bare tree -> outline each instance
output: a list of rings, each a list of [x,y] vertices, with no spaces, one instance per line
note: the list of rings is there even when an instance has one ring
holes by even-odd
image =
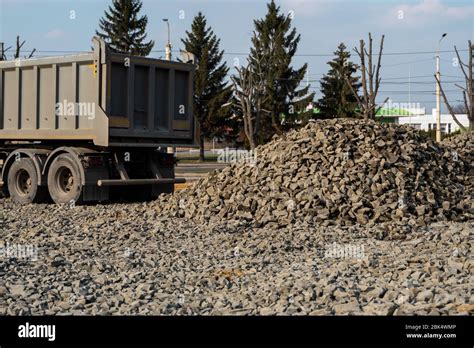
[[[248,66],[244,67],[236,68],[238,76],[231,76],[234,88],[234,92],[236,101],[236,106],[239,111],[240,115],[243,119],[245,135],[249,142],[251,150],[254,150],[257,142],[256,137],[258,130],[258,125],[260,121],[258,119],[260,115],[255,112],[256,98],[257,100],[256,89],[256,82],[254,76]]]
[[[264,109],[263,105],[266,101],[265,92],[265,84],[261,72],[259,60],[256,60],[244,67],[236,68],[238,75],[230,76],[233,83],[236,106],[240,117],[242,117],[244,125],[244,132],[252,151],[260,143],[259,139],[263,130],[262,123],[265,122],[265,117],[269,115],[271,111]]]
[[[11,49],[11,46],[6,48],[5,49],[4,44],[2,41],[0,44],[0,61],[4,61],[7,60],[6,52],[10,49]]]
[[[20,45],[20,36],[17,36],[16,41],[16,48],[14,58],[16,59],[20,58],[21,49],[25,43],[27,41],[23,41]],[[35,52],[36,50],[36,48],[34,48],[30,53],[28,56],[23,56],[26,58],[31,58]]]
[[[2,42],[0,42],[0,61],[6,60],[6,58],[4,54],[4,43]]]
[[[21,49],[25,43],[25,41],[23,41],[20,45],[20,38],[21,37],[17,36],[16,41],[16,48],[14,56],[14,59],[16,59],[20,58],[20,55]]]
[[[467,110],[463,104],[457,104],[452,107],[453,111],[457,114],[467,114]]]
[[[468,62],[467,64],[462,61],[459,54],[458,50],[456,46],[454,46],[458,61],[460,67],[465,79],[465,85],[464,87],[460,85],[456,84],[455,85],[462,90],[463,100],[463,105],[464,109],[467,114],[469,122],[469,130],[474,132],[474,97],[473,66],[473,55],[474,47],[469,39],[468,44]],[[436,82],[440,88],[441,94],[446,106],[457,125],[463,130],[467,130],[459,121],[456,116],[456,112],[455,108],[451,106],[448,100],[440,82],[436,75],[435,76]]]
[[[16,46],[15,51],[12,58],[16,59],[20,58],[21,50],[26,41],[24,41],[20,43],[20,36],[17,36],[16,41]],[[11,46],[7,48],[3,48],[3,43],[1,43],[2,45],[2,52],[0,52],[0,60],[7,60],[6,54],[5,54],[8,50],[12,48]],[[23,57],[28,59],[29,58],[33,57],[34,53],[36,52],[36,48],[34,48],[30,53],[29,55]]]
[[[376,99],[380,85],[381,79],[380,75],[381,61],[383,51],[384,35],[381,38],[377,63],[373,65],[373,40],[370,32],[368,35],[369,38],[368,49],[367,51],[365,40],[361,39],[359,43],[359,48],[354,48],[354,50],[360,58],[360,64],[359,68],[361,72],[362,96],[358,95],[357,91],[355,91],[349,80],[346,77],[346,83],[348,83],[355,97],[356,97],[359,109],[356,113],[359,117],[366,119],[374,119],[381,106],[377,109]],[[382,105],[389,99],[387,98]]]

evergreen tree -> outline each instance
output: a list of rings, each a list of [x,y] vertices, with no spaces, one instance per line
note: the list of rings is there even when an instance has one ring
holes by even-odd
[[[146,28],[148,21],[147,15],[139,16],[142,5],[141,0],[113,0],[112,4],[104,14],[104,18],[100,18],[99,25],[101,32],[96,31],[96,35],[104,39],[111,49],[121,53],[141,56],[145,56],[149,55],[154,45],[154,41],[144,42],[146,38]]]
[[[320,110],[322,119],[323,118],[355,117],[355,111],[357,107],[357,100],[347,81],[352,85],[354,91],[358,91],[361,85],[358,76],[353,76],[357,70],[357,65],[349,61],[350,57],[350,53],[346,49],[345,45],[342,43],[338,46],[338,50],[334,53],[336,57],[327,63],[330,67],[329,71],[320,81],[322,97],[318,101],[317,105]]]
[[[229,70],[226,64],[222,60],[224,52],[219,49],[220,41],[208,25],[204,15],[200,12],[194,19],[191,28],[191,32],[186,31],[186,38],[182,40],[186,51],[190,52],[195,55],[197,68],[194,77],[194,115],[198,120],[200,128],[200,160],[204,161],[204,139],[216,136],[221,135],[225,129],[226,121],[231,114],[229,104],[232,94],[232,90],[225,80],[225,78]]]
[[[250,64],[257,70],[253,73],[259,74],[264,81],[265,91],[263,110],[267,112],[267,119],[261,127],[259,143],[263,143],[267,141],[275,134],[292,127],[299,121],[307,116],[306,108],[313,99],[314,93],[308,93],[310,87],[298,88],[307,71],[307,63],[298,69],[294,69],[291,64],[299,43],[300,37],[295,28],[291,28],[292,17],[281,13],[279,8],[273,0],[267,6],[268,12],[264,18],[254,21],[255,28],[252,41],[253,45],[249,59]]]

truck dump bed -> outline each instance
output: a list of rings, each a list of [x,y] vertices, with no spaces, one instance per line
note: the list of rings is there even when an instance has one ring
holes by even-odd
[[[61,57],[26,59],[0,62],[0,142],[11,141],[38,141],[42,142],[57,141],[86,141],[102,147],[132,146],[141,147],[178,146],[191,146],[195,145],[197,127],[193,116],[193,65],[155,59],[124,55],[110,51],[102,40],[93,38],[93,52],[89,53]]]

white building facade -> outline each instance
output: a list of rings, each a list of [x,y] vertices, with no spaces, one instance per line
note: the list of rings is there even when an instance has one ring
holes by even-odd
[[[432,130],[436,130],[437,126],[437,113],[436,109],[432,109],[431,115],[426,113],[424,108],[418,108],[415,113],[411,110],[413,114],[411,115],[405,115],[396,117],[395,123],[406,125],[410,125],[415,128],[426,131]],[[458,131],[460,128],[453,118],[451,114],[441,114],[440,117],[441,132],[445,134],[449,134]],[[459,122],[466,128],[470,127],[469,126],[469,122],[467,114],[457,114],[456,117]]]

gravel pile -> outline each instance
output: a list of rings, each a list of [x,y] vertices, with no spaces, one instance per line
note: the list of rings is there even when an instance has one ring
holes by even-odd
[[[474,132],[465,132],[465,133],[447,138],[443,140],[443,144],[450,147],[459,152],[471,160],[471,165],[474,160]]]
[[[418,228],[403,241],[378,240],[371,237],[373,227],[351,226],[315,227],[300,223],[278,229],[251,227],[244,223],[222,222],[218,224],[202,225],[181,219],[160,218],[152,203],[65,207],[46,205],[17,206],[9,200],[0,202],[4,219],[1,242],[36,248],[35,258],[3,256],[0,260],[0,315],[89,314],[167,314],[171,315],[224,314],[230,315],[259,314],[316,315],[331,314],[402,315],[407,314],[452,315],[473,313],[472,276],[474,269],[472,258],[472,241],[473,223],[441,222]]]
[[[9,199],[0,199],[0,315],[110,314],[225,315],[326,315],[402,315],[406,314],[435,315],[474,314],[472,279],[474,264],[472,257],[474,224],[472,208],[472,153],[459,138],[440,146],[408,128],[349,120],[315,122],[257,149],[256,163],[234,164],[202,180],[189,189],[146,203],[74,206],[44,205],[16,205]]]
[[[452,157],[457,157],[459,153],[469,165],[468,169],[465,176],[465,185],[469,194],[471,198],[474,197],[474,132],[469,132],[448,138],[443,141],[443,144],[452,150]]]
[[[451,148],[440,145],[421,135],[413,128],[349,119],[338,119],[314,122],[299,130],[290,132],[257,149],[254,162],[250,161],[234,164],[203,179],[193,186],[170,197],[162,197],[156,207],[163,215],[190,218],[200,222],[231,219],[249,221],[257,227],[280,227],[297,222],[320,223],[324,221],[335,221],[341,225],[388,223],[394,222],[415,226],[423,226],[433,221],[453,220],[460,221],[472,218],[474,205],[472,197],[466,190],[465,178],[470,169],[471,162],[464,152],[453,153]]]

